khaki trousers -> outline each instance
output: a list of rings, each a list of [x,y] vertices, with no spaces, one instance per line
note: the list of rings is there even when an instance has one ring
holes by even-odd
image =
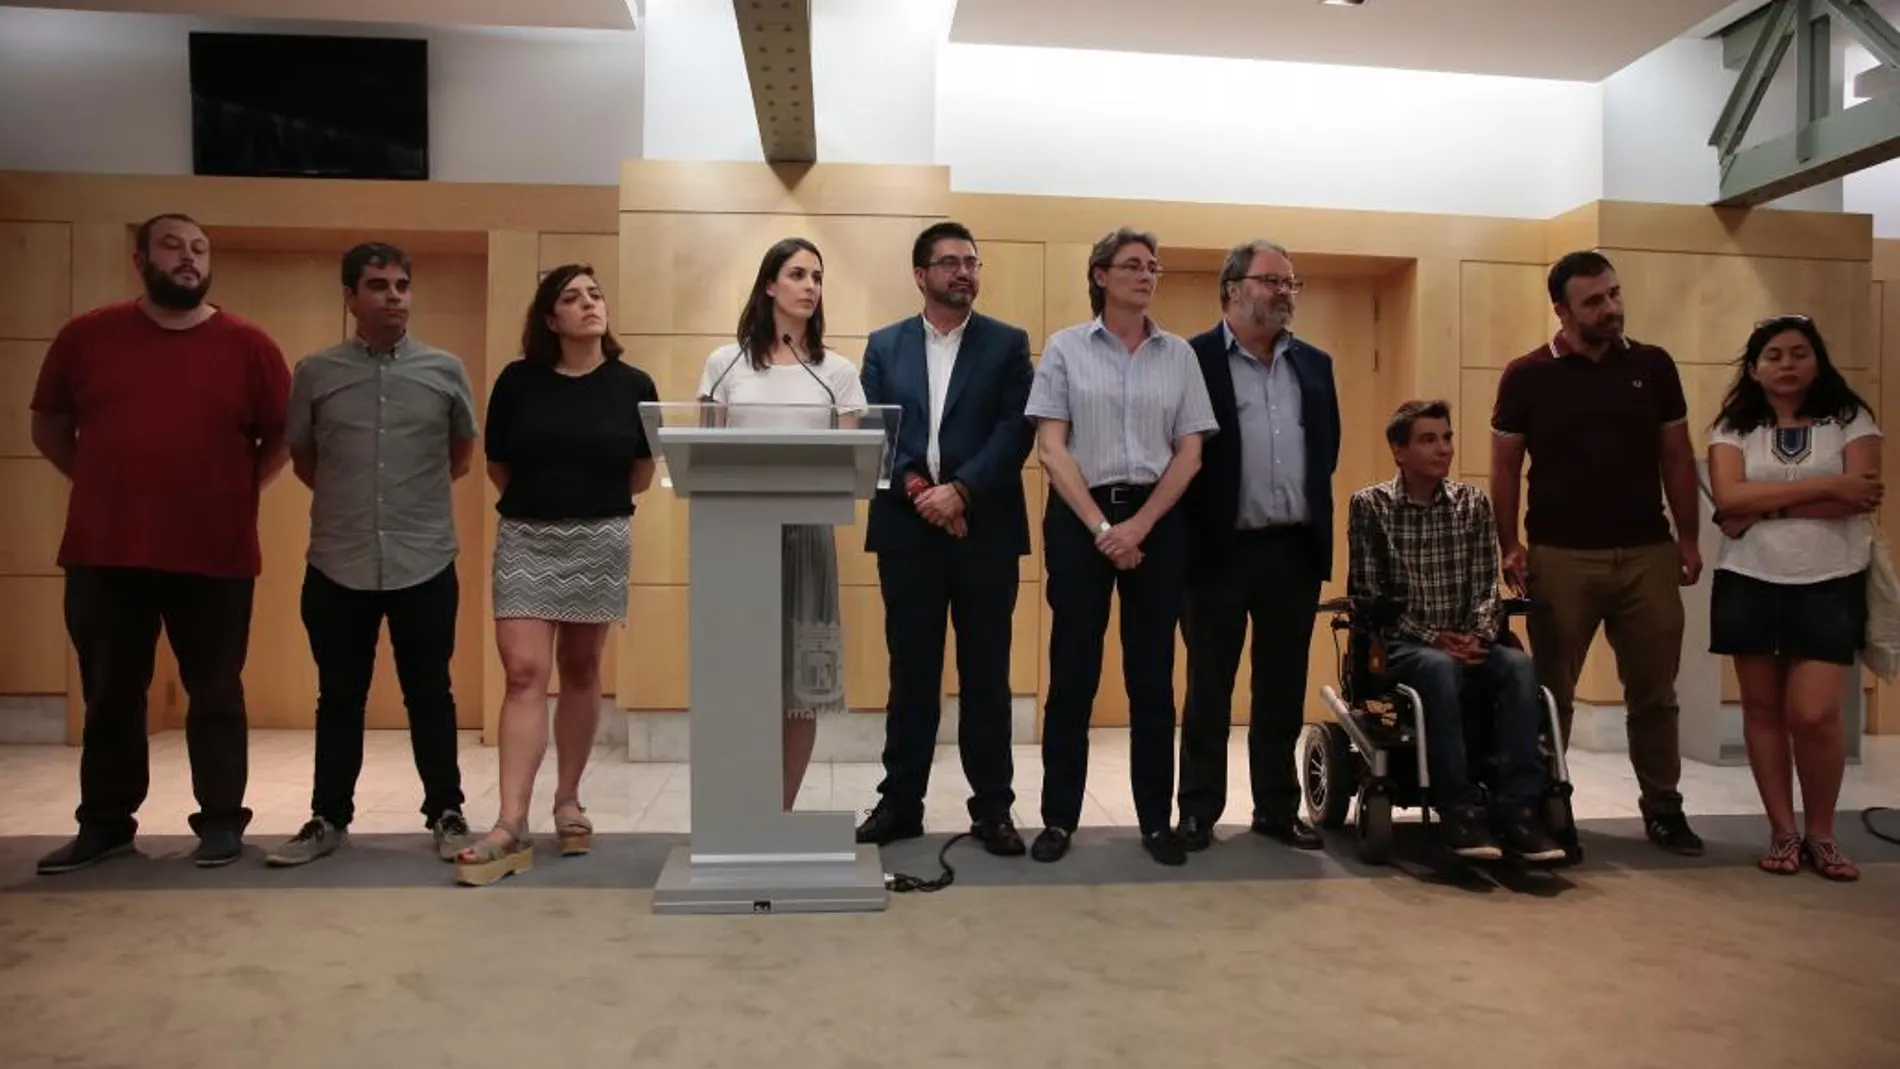
[[[1553,692],[1566,744],[1571,734],[1576,686],[1600,625],[1605,630],[1624,691],[1629,755],[1648,812],[1679,812],[1682,802],[1678,789],[1681,771],[1676,686],[1684,628],[1677,549],[1672,542],[1607,550],[1577,550],[1533,545],[1528,552],[1528,583],[1536,603],[1528,619],[1529,640],[1541,683]]]

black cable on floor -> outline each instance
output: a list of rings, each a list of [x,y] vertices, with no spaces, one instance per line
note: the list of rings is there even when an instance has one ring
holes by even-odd
[[[898,873],[887,874],[885,880],[887,888],[894,893],[924,892],[929,893],[939,891],[951,885],[955,879],[955,870],[947,861],[948,851],[959,841],[969,837],[969,832],[957,834],[945,842],[938,855],[938,862],[943,871],[937,878],[927,880],[914,876]]]
[[[1894,811],[1890,807],[1880,806],[1872,806],[1864,809],[1861,815],[1863,824],[1868,833],[1881,840],[1895,844],[1900,845],[1900,836],[1884,832],[1876,828],[1873,819],[1875,813],[1885,813]]]

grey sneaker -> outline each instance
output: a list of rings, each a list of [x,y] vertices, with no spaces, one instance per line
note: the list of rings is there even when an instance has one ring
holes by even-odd
[[[439,856],[445,862],[452,862],[458,854],[477,839],[459,810],[451,809],[444,812],[431,827],[434,843]]]
[[[332,853],[347,841],[347,830],[338,828],[322,817],[313,817],[289,840],[269,853],[265,862],[272,867],[289,867],[303,865]]]

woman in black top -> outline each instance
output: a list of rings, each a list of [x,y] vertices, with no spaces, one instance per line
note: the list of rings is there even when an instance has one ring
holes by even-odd
[[[578,799],[578,786],[595,738],[600,702],[600,665],[609,627],[626,616],[632,499],[650,485],[655,467],[637,406],[659,398],[649,375],[621,360],[623,349],[608,329],[606,302],[590,265],[568,264],[550,271],[539,285],[524,326],[521,358],[505,368],[492,388],[487,415],[486,453],[490,478],[500,492],[493,584],[497,639],[507,683],[500,719],[500,811],[494,830],[457,857],[458,881],[482,885],[531,866],[532,847],[525,833],[534,780],[548,744],[547,696],[552,668],[559,666],[560,687],[553,723],[558,767],[553,816],[563,855],[587,853],[593,830]]]

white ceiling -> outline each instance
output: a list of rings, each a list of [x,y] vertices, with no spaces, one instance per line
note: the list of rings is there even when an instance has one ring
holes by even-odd
[[[25,0],[0,0],[0,6],[258,19],[402,23],[407,24],[631,30],[635,28],[634,4],[627,0]]]
[[[1314,0],[959,0],[950,36],[952,42],[1208,56],[1503,75],[1598,82],[1670,40],[1697,30],[1708,33],[1729,21],[1721,16],[1757,5],[1726,0],[1368,0],[1361,6],[1328,6]]]

